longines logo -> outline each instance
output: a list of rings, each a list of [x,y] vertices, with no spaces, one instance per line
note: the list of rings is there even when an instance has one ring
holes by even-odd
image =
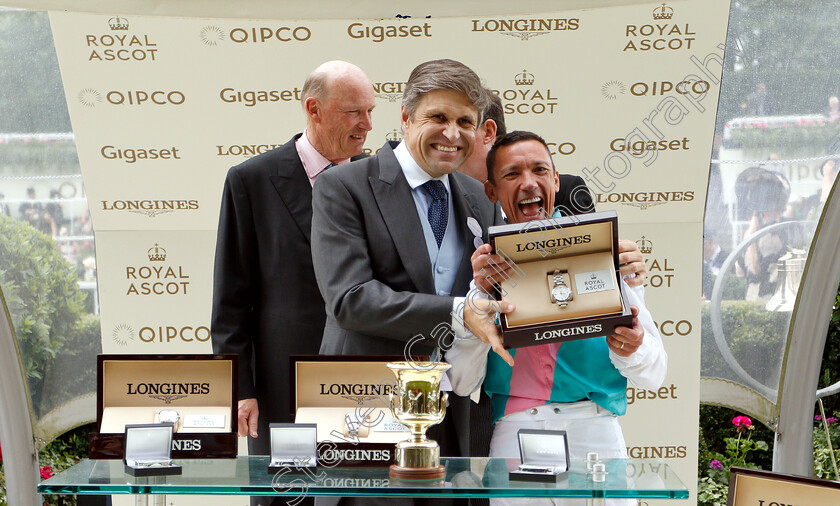
[[[670,81],[636,82],[629,86],[630,95],[635,97],[654,96],[660,96],[672,94],[685,95],[690,95],[694,97],[702,97],[710,90],[710,83],[705,80],[690,80],[686,79],[675,83]],[[613,80],[603,84],[601,88],[604,98],[614,100],[619,95],[625,95],[629,88],[622,81]]]
[[[681,459],[686,457],[687,453],[687,447],[683,445],[677,446],[643,446],[629,447],[627,448],[628,456],[635,459],[651,459],[676,458]]]
[[[375,82],[373,86],[375,93],[375,97],[388,100],[390,102],[396,102],[402,98],[406,82]]]
[[[597,203],[602,203],[619,204],[637,207],[641,210],[647,210],[648,208],[669,203],[690,202],[694,200],[694,191],[667,191],[665,192],[630,192],[597,194]]]
[[[653,23],[639,25],[631,24],[626,25],[624,34],[627,41],[622,51],[663,51],[690,50],[696,34],[691,28],[689,23],[679,24],[669,22],[674,15],[674,9],[664,4],[654,9],[651,16]]]
[[[472,20],[472,32],[491,32],[513,37],[518,37],[521,41],[526,41],[533,37],[559,31],[573,31],[578,29],[581,21],[577,18],[544,18],[542,19],[500,19]]]
[[[138,395],[147,396],[151,398],[164,401],[165,404],[171,404],[172,401],[184,398],[193,395],[210,395],[210,383],[187,382],[185,383],[126,383],[127,388],[126,395]]]
[[[386,449],[381,450],[377,449],[373,450],[369,449],[343,449],[323,448],[318,458],[323,462],[356,461],[374,461],[387,462],[391,460],[391,449]],[[356,486],[355,482],[361,481],[370,482],[370,479],[361,480],[359,479],[341,479],[340,482],[353,481],[355,485],[348,485],[344,483],[340,486]],[[374,480],[377,481],[385,481],[387,486],[387,480]],[[340,480],[333,479],[334,483]],[[333,486],[339,486],[337,482]]]
[[[322,383],[320,387],[319,395],[332,396],[338,396],[356,402],[359,406],[368,401],[373,400],[390,394],[393,389],[393,385],[384,383],[380,384],[340,384],[334,383],[329,385]]]
[[[216,145],[216,156],[253,156],[264,153],[279,147],[283,144],[235,144],[233,145]]]
[[[433,36],[430,31],[431,25],[427,22],[422,24],[408,25],[385,25],[377,24],[373,26],[368,26],[364,23],[356,22],[347,26],[347,34],[354,39],[368,39],[376,43],[384,42],[386,39],[401,38],[429,38]]]
[[[219,96],[222,102],[229,103],[240,104],[246,107],[253,107],[259,104],[265,103],[284,102],[299,102],[301,99],[301,89],[294,87],[293,89],[279,90],[238,90],[234,88],[224,88],[220,91]]]
[[[190,284],[190,276],[185,273],[183,266],[165,266],[167,251],[156,243],[154,246],[148,249],[147,254],[151,266],[126,266],[126,279],[129,283],[126,295],[187,295]]]
[[[215,47],[227,41],[240,45],[252,43],[291,43],[308,41],[313,36],[310,28],[302,25],[294,26],[251,27],[247,28],[241,27],[236,27],[228,31],[216,25],[206,25],[199,32],[199,38],[206,46]]]
[[[137,106],[148,105],[163,106],[172,105],[176,106],[181,105],[185,102],[186,98],[184,93],[178,90],[165,91],[163,90],[112,90],[104,93],[104,98],[105,102],[111,105],[124,106]],[[90,88],[85,88],[79,92],[78,97],[80,103],[85,106],[90,107],[94,107],[99,103],[103,102],[103,95],[97,90]]]
[[[678,399],[676,385],[672,383],[670,386],[663,386],[656,390],[650,390],[638,389],[634,387],[628,387],[626,390],[626,397],[628,405],[632,405],[638,400],[647,400],[660,399],[664,400],[669,399]]]
[[[171,213],[177,211],[193,211],[199,209],[199,200],[173,200],[104,200],[100,201],[102,205],[102,211],[125,211],[139,214],[143,214],[150,218],[154,218],[160,215]]]
[[[122,346],[126,346],[128,342],[137,339],[144,343],[169,343],[173,341],[180,342],[208,342],[210,338],[210,329],[206,326],[142,326],[137,334],[132,327],[126,324],[120,324],[115,326],[112,332],[112,336],[115,342]]]
[[[667,257],[663,258],[644,258],[648,269],[648,278],[644,286],[650,286],[654,288],[665,287],[671,287],[672,283],[676,277],[675,268],[671,266]],[[663,335],[672,335],[675,333],[681,335],[686,335],[691,332],[691,324],[686,321],[673,322],[673,321],[664,321],[660,329]],[[642,235],[642,238],[636,241],[641,253],[645,255],[650,255],[653,251],[653,242]],[[668,327],[668,322],[670,322],[670,327]]]
[[[327,487],[342,488],[363,488],[367,489],[371,488],[375,489],[389,486],[389,479],[354,478],[332,478],[328,477],[323,480],[323,486]],[[390,450],[384,450],[382,451],[390,453]],[[329,459],[323,459],[326,461],[333,461]]]
[[[602,331],[602,325],[600,324],[586,325],[575,327],[539,332],[534,332],[534,340],[537,341],[549,339],[577,336],[588,334],[594,334]]]
[[[181,159],[178,148],[174,147],[158,148],[118,148],[113,145],[105,145],[100,149],[100,153],[103,158],[110,160],[119,160],[127,164],[132,164],[139,160],[159,160]]]
[[[566,237],[555,239],[550,239],[543,241],[531,241],[516,244],[517,252],[540,250],[552,254],[575,245],[586,244],[591,242],[591,235],[588,234],[580,236]]]
[[[514,87],[502,90],[496,89],[490,90],[502,98],[505,102],[503,106],[506,114],[553,114],[557,110],[558,100],[551,88],[533,85],[539,81],[532,72],[524,70],[514,75],[512,79]]]
[[[85,34],[86,46],[92,50],[87,61],[113,62],[122,61],[155,61],[158,53],[157,43],[151,40],[148,34],[129,34],[129,24],[128,19],[116,16],[109,19],[107,23],[111,33],[99,34]]]

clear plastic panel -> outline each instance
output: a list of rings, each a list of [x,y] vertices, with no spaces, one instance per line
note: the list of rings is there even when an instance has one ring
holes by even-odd
[[[101,350],[93,232],[48,18],[45,12],[0,10],[0,89],[5,90],[0,96],[0,284],[5,294],[20,348],[34,413],[36,437],[49,439],[81,423],[95,420],[95,411],[65,418],[55,410],[76,400],[95,395],[95,355]]]
[[[701,392],[702,401],[726,405],[753,413],[768,412],[761,399],[776,405],[793,305],[822,208],[836,177],[840,152],[840,105],[836,63],[840,46],[820,35],[832,30],[832,21],[825,15],[840,6],[840,2],[772,2],[753,0],[732,3],[705,219],[702,317],[702,377],[723,379],[746,387],[758,394],[750,400],[742,394],[724,394],[725,386],[716,384],[714,398]]]

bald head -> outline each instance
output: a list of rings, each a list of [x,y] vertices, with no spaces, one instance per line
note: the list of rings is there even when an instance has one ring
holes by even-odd
[[[302,90],[302,104],[307,117],[307,136],[310,142],[324,157],[335,163],[340,163],[362,152],[367,132],[372,129],[371,114],[375,104],[373,87],[369,79],[359,67],[348,62],[337,60],[324,63],[317,68],[307,77]]]

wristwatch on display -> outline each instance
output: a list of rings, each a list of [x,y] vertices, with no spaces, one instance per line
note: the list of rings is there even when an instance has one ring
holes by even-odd
[[[556,303],[558,307],[563,308],[567,307],[570,300],[572,300],[572,290],[566,285],[563,277],[559,270],[560,269],[555,269],[553,278],[554,284],[550,291],[550,295],[552,303]]]
[[[173,432],[177,431],[178,423],[180,419],[180,415],[177,410],[171,409],[163,409],[157,413],[159,422],[164,423],[173,423]]]

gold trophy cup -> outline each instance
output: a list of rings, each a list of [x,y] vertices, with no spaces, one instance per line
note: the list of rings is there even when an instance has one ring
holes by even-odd
[[[440,465],[440,448],[438,443],[426,437],[425,432],[430,426],[440,423],[446,414],[447,392],[440,392],[440,383],[443,376],[452,365],[446,363],[418,362],[393,362],[386,365],[397,376],[397,385],[390,395],[392,413],[395,419],[409,428],[413,437],[396,444],[396,456],[397,464],[390,467],[390,477],[398,479],[419,480],[435,480],[444,478],[445,474],[444,466]]]

